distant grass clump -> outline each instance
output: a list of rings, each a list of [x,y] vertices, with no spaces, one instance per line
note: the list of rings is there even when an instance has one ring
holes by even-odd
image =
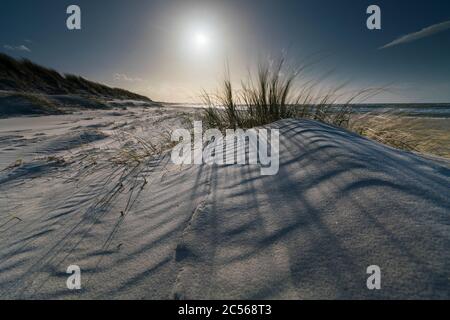
[[[0,90],[7,91],[22,92],[38,94],[57,95],[75,94],[83,96],[83,95],[114,99],[126,99],[148,101],[152,101],[148,98],[119,88],[112,88],[105,85],[90,81],[79,76],[67,74],[63,75],[56,71],[36,64],[26,59],[17,60],[7,55],[0,53]]]
[[[389,111],[378,114],[374,114],[370,112],[360,115],[354,115],[348,125],[348,129],[371,139],[391,146],[402,150],[422,152],[427,150],[421,147],[429,146],[430,142],[424,144],[412,134],[406,130],[405,117],[401,113],[397,113],[390,111]]]
[[[206,126],[224,131],[227,129],[250,128],[261,126],[283,119],[292,118],[299,118],[310,119],[337,126],[353,131],[388,145],[405,150],[420,151],[418,144],[410,135],[402,131],[400,115],[378,115],[368,114],[356,117],[353,112],[352,105],[356,103],[360,103],[381,92],[383,88],[370,88],[349,93],[344,91],[345,85],[324,89],[319,81],[307,81],[302,79],[303,73],[308,66],[295,69],[285,67],[285,59],[281,58],[275,63],[267,63],[259,64],[255,78],[250,74],[247,79],[241,82],[241,86],[237,91],[233,88],[228,69],[222,87],[214,94],[203,92],[202,97],[203,101],[206,106],[203,113],[203,120]]]

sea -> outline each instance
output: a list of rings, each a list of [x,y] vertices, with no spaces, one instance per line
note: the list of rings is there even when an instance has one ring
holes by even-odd
[[[418,117],[445,118],[450,118],[450,103],[429,103],[411,104],[401,103],[377,104],[352,104],[352,112],[356,114],[370,113],[374,114],[391,113],[400,114],[405,116]],[[194,103],[168,103],[167,105],[182,107],[204,108],[205,105]]]

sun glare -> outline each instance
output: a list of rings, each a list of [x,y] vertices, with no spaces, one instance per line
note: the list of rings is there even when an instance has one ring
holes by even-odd
[[[216,60],[218,52],[220,48],[221,37],[214,25],[206,23],[186,22],[188,23],[183,24],[179,34],[181,53],[181,59],[189,59],[189,63],[195,62],[197,65],[207,66],[207,65],[211,66],[211,62]]]
[[[208,36],[204,33],[198,32],[200,33],[196,33],[194,39],[195,43],[198,48],[205,48],[207,47],[209,43],[209,39]]]

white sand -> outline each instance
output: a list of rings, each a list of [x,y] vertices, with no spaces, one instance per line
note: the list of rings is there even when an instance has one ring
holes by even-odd
[[[82,112],[78,115],[0,120],[0,170],[21,156],[25,162],[24,166],[0,172],[0,298],[51,299],[155,299],[186,298],[190,299],[223,298],[253,299],[432,298],[450,298],[450,169],[448,163],[392,149],[335,128],[309,121],[284,120],[271,125],[280,129],[280,170],[277,176],[261,176],[258,166],[174,166],[167,156],[148,160],[132,170],[119,169],[107,161],[118,143],[111,136],[118,128],[157,142],[167,129],[182,125],[179,108],[166,111],[134,109],[113,114],[109,111]],[[66,286],[66,268],[74,263],[82,269],[82,291],[69,291]],[[382,269],[382,290],[371,291],[366,288],[366,267],[376,264]],[[64,157],[65,162],[44,158],[53,155]],[[86,137],[82,145],[74,138],[76,134]]]

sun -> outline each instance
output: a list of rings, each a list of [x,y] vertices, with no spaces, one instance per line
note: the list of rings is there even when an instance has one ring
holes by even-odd
[[[203,32],[196,32],[194,36],[194,42],[195,46],[199,49],[204,49],[208,47],[210,43],[210,40],[207,34]]]
[[[184,58],[188,57],[202,63],[202,66],[206,64],[206,59],[214,59],[217,51],[217,47],[219,39],[220,39],[212,26],[203,24],[204,25],[191,25],[187,24],[180,34],[180,44],[184,53],[187,54]]]

